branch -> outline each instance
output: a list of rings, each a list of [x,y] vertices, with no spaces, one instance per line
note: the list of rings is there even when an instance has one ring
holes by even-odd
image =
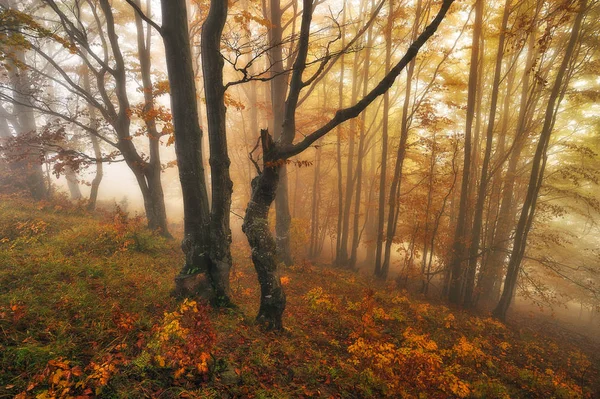
[[[384,4],[387,0],[381,0],[371,15],[370,19],[367,22],[355,36],[337,55],[332,62],[328,64],[327,68],[323,68],[322,72],[310,79],[312,84],[309,88],[305,95],[297,102],[299,107],[308,97],[323,77],[333,66],[341,56],[349,51],[356,42],[367,30],[375,20]]]
[[[160,26],[145,14],[137,4],[132,0],[126,0],[126,1],[135,11],[142,19],[150,25],[162,36],[163,36],[163,34],[162,27]]]
[[[342,123],[357,116],[378,97],[383,94],[394,84],[395,80],[406,66],[415,58],[421,48],[436,31],[448,11],[454,0],[444,0],[440,9],[434,19],[411,45],[403,57],[379,83],[379,84],[358,102],[354,105],[344,109],[338,110],[333,118],[323,126],[309,135],[302,141],[294,145],[289,146],[280,150],[279,156],[284,159],[297,155],[311,146],[317,140]]]

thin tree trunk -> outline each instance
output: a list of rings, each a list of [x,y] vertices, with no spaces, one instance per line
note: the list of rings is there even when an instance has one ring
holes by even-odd
[[[356,122],[354,119],[350,121],[348,132],[348,152],[346,178],[344,206],[342,221],[342,230],[340,246],[338,255],[336,259],[336,264],[340,266],[347,265],[348,261],[348,245],[350,225],[350,217],[353,194],[354,194],[354,181],[353,167],[355,147],[355,138]],[[354,58],[352,78],[352,89],[351,104],[356,103],[358,96],[358,51]]]
[[[522,208],[518,224],[515,233],[515,238],[509,262],[503,291],[500,300],[492,314],[497,318],[504,321],[506,318],[506,314],[515,294],[515,290],[521,267],[521,263],[526,249],[527,237],[533,223],[539,191],[542,185],[547,158],[547,151],[561,97],[561,89],[566,90],[566,85],[563,81],[576,46],[587,6],[586,0],[579,0],[579,8],[577,12],[567,47],[552,88],[545,113],[544,122],[532,164],[532,168],[526,198]]]
[[[150,47],[151,42],[146,40],[144,33],[143,22],[141,17],[135,12],[135,20],[137,31],[138,57],[140,62],[140,67],[143,86],[144,102],[144,115],[150,115],[143,118],[146,125],[148,136],[149,153],[150,157],[148,163],[144,166],[143,170],[147,183],[148,191],[144,199],[150,229],[159,231],[161,235],[171,238],[168,228],[164,195],[161,181],[160,142],[160,135],[157,130],[155,118],[151,116],[154,108],[154,101],[152,92],[151,61]],[[139,7],[140,5],[139,0],[134,0]]]
[[[96,207],[97,197],[98,197],[99,187],[103,177],[103,165],[102,154],[98,137],[94,133],[90,133],[90,139],[92,143],[92,147],[94,152],[96,171],[94,178],[91,183],[91,188],[87,208],[90,211],[94,211]],[[97,113],[95,107],[89,103],[87,104],[89,126],[92,132],[97,132],[98,128]],[[83,73],[83,87],[86,92],[91,93],[90,72],[88,68],[84,65],[82,73]]]
[[[356,193],[354,209],[353,232],[351,246],[351,252],[348,264],[349,269],[356,269],[357,253],[360,242],[359,235],[359,230],[361,202],[361,197],[363,189],[362,184],[365,153],[366,119],[367,113],[365,110],[360,121],[360,127],[359,144],[357,158],[356,181]],[[363,81],[362,98],[366,95],[368,90],[371,49],[373,40],[372,25],[368,28],[365,57],[363,68]],[[372,10],[376,7],[372,0],[371,5]]]
[[[464,278],[464,272],[463,263],[466,252],[468,231],[467,230],[467,218],[471,161],[472,151],[471,147],[472,131],[477,95],[477,87],[479,67],[478,63],[479,59],[480,38],[482,29],[483,7],[483,0],[477,0],[475,4],[475,18],[468,89],[468,98],[466,116],[466,126],[464,150],[463,175],[462,178],[460,200],[455,235],[452,250],[452,257],[450,263],[451,277],[449,291],[449,298],[452,303],[458,303],[461,301]]]
[[[320,217],[319,213],[320,185],[321,151],[320,144],[316,150],[315,170],[314,172],[312,192],[311,209],[311,229],[310,240],[309,257],[313,259],[317,257],[319,252],[318,248],[319,242],[319,221]]]
[[[469,258],[465,285],[464,304],[467,308],[473,305],[473,296],[475,285],[475,279],[479,255],[481,233],[483,222],[483,214],[489,179],[488,172],[492,149],[496,114],[502,69],[502,63],[504,52],[504,45],[509,14],[510,0],[506,0],[504,7],[502,23],[501,26],[492,87],[492,91],[486,136],[485,149],[477,198],[474,214],[471,243],[469,251]]]
[[[487,260],[486,271],[481,280],[481,299],[485,302],[497,301],[500,291],[503,265],[507,255],[507,251],[510,234],[513,224],[513,214],[516,210],[514,206],[514,190],[517,174],[517,168],[521,153],[526,141],[525,133],[527,124],[527,117],[531,108],[530,104],[531,100],[531,77],[534,72],[532,69],[535,61],[535,25],[538,18],[534,18],[531,24],[532,28],[528,42],[527,56],[522,83],[518,121],[507,170],[504,178],[501,203],[495,235],[492,245],[491,254]]]
[[[412,59],[408,66],[407,71],[405,95],[402,115],[399,147],[397,151],[396,162],[389,195],[389,203],[387,227],[385,242],[385,250],[381,268],[381,273],[377,276],[385,281],[389,273],[391,258],[391,249],[396,231],[397,218],[399,205],[398,202],[401,185],[404,160],[406,152],[406,146],[408,138],[409,123],[408,118],[411,99],[412,82],[416,60]],[[422,1],[418,0],[416,7],[415,20],[412,32],[412,40],[414,41],[417,35],[421,13]]]
[[[387,192],[386,187],[387,167],[387,163],[389,119],[389,92],[385,92],[383,101],[382,149],[379,188],[377,231],[377,237],[374,274],[377,276],[382,274],[381,265],[382,267],[382,252],[384,239],[385,219],[385,201]],[[386,45],[385,60],[385,70],[387,74],[391,67],[392,37],[392,31],[394,20],[394,0],[390,0],[388,8],[388,17],[387,24],[385,28],[385,41]]]

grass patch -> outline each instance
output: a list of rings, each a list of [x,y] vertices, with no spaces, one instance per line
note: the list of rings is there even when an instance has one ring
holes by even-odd
[[[176,397],[195,398],[290,398],[313,397],[376,398],[384,397],[429,398],[469,397],[476,398],[591,398],[598,393],[598,368],[589,352],[530,329],[510,328],[494,320],[422,301],[394,288],[344,271],[302,263],[281,271],[288,301],[284,322],[287,330],[279,334],[262,332],[254,323],[259,301],[259,288],[245,245],[233,245],[234,265],[231,275],[232,298],[239,308],[214,311],[204,304],[191,300],[176,302],[170,295],[174,278],[184,261],[177,240],[168,241],[145,230],[140,219],[127,217],[119,212],[93,217],[79,208],[46,204],[32,204],[18,197],[1,200],[0,206],[0,397],[39,398],[99,397],[104,398]]]

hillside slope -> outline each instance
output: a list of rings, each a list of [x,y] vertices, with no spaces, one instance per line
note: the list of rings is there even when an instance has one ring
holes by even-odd
[[[235,397],[277,398],[328,397],[355,398],[403,397],[410,398],[563,398],[598,397],[598,365],[591,348],[571,345],[567,337],[550,337],[533,328],[509,328],[495,320],[420,301],[389,285],[382,285],[349,272],[304,263],[282,270],[282,281],[287,291],[286,330],[283,334],[264,333],[252,322],[259,303],[258,285],[244,244],[233,245],[235,262],[231,278],[232,295],[239,309],[216,311],[192,299],[180,302],[170,296],[172,281],[184,260],[177,242],[156,237],[143,229],[141,220],[117,213],[91,216],[77,206],[47,203],[34,205],[19,197],[2,197],[0,205],[0,397],[37,398],[119,398],[162,397],[212,398]]]

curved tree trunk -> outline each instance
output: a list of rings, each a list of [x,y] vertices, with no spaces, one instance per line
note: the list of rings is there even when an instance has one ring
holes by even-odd
[[[275,162],[275,166],[265,166],[261,174],[254,178],[252,182],[252,195],[247,208],[242,228],[247,237],[252,253],[252,258],[261,288],[261,299],[259,311],[256,319],[258,323],[270,330],[282,330],[282,317],[286,304],[286,297],[281,285],[280,279],[277,273],[276,243],[269,229],[268,216],[270,206],[274,200],[279,177],[280,169],[276,162],[278,158],[275,154],[273,142],[267,130],[261,130],[261,140],[263,151],[264,165]]]
[[[147,192],[144,198],[146,213],[150,228],[159,232],[162,236],[171,238],[168,228],[166,209],[164,199],[164,194],[161,181],[160,144],[160,135],[157,130],[155,118],[151,116],[143,118],[146,125],[148,137],[149,152],[150,158],[143,171],[146,180]],[[135,19],[137,31],[138,55],[143,85],[144,103],[144,113],[147,115],[152,115],[151,111],[154,109],[154,100],[152,92],[151,61],[150,47],[151,43],[144,35],[143,22],[138,13],[135,13]],[[139,0],[134,0],[139,6]]]

